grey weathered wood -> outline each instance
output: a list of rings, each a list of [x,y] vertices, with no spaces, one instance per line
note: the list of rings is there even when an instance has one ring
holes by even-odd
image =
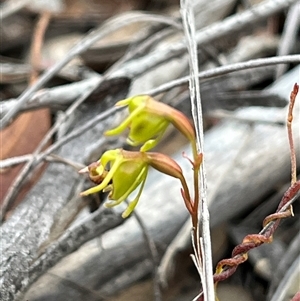
[[[27,110],[42,106],[49,106],[49,100],[55,99],[54,105],[60,107],[69,103],[80,95],[82,91],[89,88],[93,83],[93,78],[76,83],[53,89],[42,91],[40,91],[31,97],[20,111]],[[225,17],[231,9],[234,4],[235,4],[236,0],[225,0],[227,1],[215,0],[211,1],[209,6],[205,5],[206,0],[200,0],[195,5],[196,15],[198,22],[198,28],[200,28],[211,24],[216,21]],[[119,77],[136,79],[137,75],[143,73],[149,74],[148,67],[150,63],[152,67],[158,67],[152,64],[152,53],[143,56],[144,58],[144,62],[133,66],[128,66],[125,64],[118,68],[118,71],[109,78],[114,79],[118,79]],[[2,118],[17,104],[19,100],[12,100],[14,99],[0,103],[0,117]],[[184,65],[183,65],[181,59],[177,60],[176,73],[172,74],[172,78],[176,78],[176,74],[180,74],[183,70],[178,67],[185,68],[185,63]],[[174,45],[174,40],[177,41],[181,39],[181,34],[176,33],[171,36],[171,42],[167,47],[169,50],[169,45]],[[169,59],[168,54],[164,53],[164,57],[162,58],[164,62]],[[101,37],[101,33],[107,31],[105,27],[97,34]],[[127,23],[130,22],[130,16],[134,13],[130,13],[128,17]],[[171,68],[163,64],[162,69]],[[217,13],[214,10],[215,7],[219,7]],[[106,85],[106,81],[101,85],[100,89],[102,88],[103,84]],[[142,91],[148,90],[142,87]],[[119,23],[123,20],[120,17]],[[169,75],[165,78],[169,80]],[[153,84],[149,87],[153,88]],[[121,76],[117,73],[122,73]]]
[[[272,301],[283,301],[289,299],[294,296],[298,291],[299,293],[300,272],[300,255],[298,255],[296,259],[292,262],[291,266],[287,266],[287,271],[284,276],[276,290],[271,300]]]
[[[207,132],[205,139],[206,162],[208,179],[208,197],[211,215],[211,225],[215,226],[230,218],[249,207],[269,191],[278,183],[284,181],[289,178],[289,152],[285,127],[279,126],[256,124],[251,130],[249,125],[234,121],[226,121]],[[97,240],[90,242],[74,253],[63,259],[63,261],[50,270],[50,274],[41,277],[31,290],[26,295],[24,300],[66,300],[72,296],[72,300],[80,300],[80,294],[77,287],[70,288],[65,280],[57,281],[52,275],[66,279],[102,296],[116,291],[131,283],[151,270],[146,247],[139,227],[133,218],[120,227],[102,236],[101,246]],[[159,249],[165,249],[171,238],[178,230],[179,225],[183,223],[188,216],[179,193],[179,184],[174,179],[162,177],[153,171],[149,176],[146,188],[137,209]],[[299,79],[299,68],[296,69],[276,83],[270,90],[287,99],[294,82]],[[260,119],[267,115],[276,118],[280,117],[285,118],[286,113],[285,109],[274,109],[249,108],[240,110],[237,114],[246,116],[253,115]],[[182,150],[189,152],[185,147],[174,157],[183,167],[188,179],[191,179],[190,163],[180,155]],[[295,127],[299,126],[299,120],[295,120]],[[299,144],[299,137],[296,136],[296,144]],[[222,182],[218,180],[224,175]]]
[[[242,13],[229,17],[222,21],[216,22],[207,26],[203,29],[198,31],[196,36],[198,45],[204,46],[217,41],[221,38],[223,44],[222,48],[228,48],[228,41],[232,38],[236,44],[237,38],[237,33],[241,33],[244,29],[260,21],[293,4],[297,0],[266,0],[260,4]],[[123,66],[111,75],[112,78],[125,77],[130,79],[135,78],[144,73],[147,73],[150,69],[158,66],[173,58],[180,57],[186,50],[184,39],[181,40],[163,49],[158,49],[144,56],[139,59],[133,60]],[[76,55],[85,50],[89,46],[96,42],[96,41],[110,32],[98,30],[85,38],[81,41],[60,61],[41,76],[34,86],[28,89],[19,97],[18,102],[1,120],[0,128],[8,125],[12,117],[15,117],[22,107],[26,105],[35,92],[39,89],[59,70],[66,64]],[[232,5],[231,0],[227,0],[226,3]],[[129,15],[127,21],[132,20]],[[223,9],[228,9],[224,4]],[[198,14],[200,19],[202,14]],[[219,2],[216,0],[215,4]]]
[[[221,46],[220,40],[223,40],[223,46],[233,39],[237,42],[237,34],[256,23],[291,5],[297,1],[295,0],[267,0],[242,13],[234,15],[225,19],[222,21],[216,22],[196,32],[197,45],[201,46],[210,45],[208,44],[218,42],[219,46]],[[133,71],[135,76],[145,72],[145,65],[149,69],[159,65],[165,62],[182,55],[186,49],[185,41],[184,39],[163,49],[159,49],[152,52],[148,55],[139,59],[129,62],[121,69],[116,71],[114,75],[117,75],[121,77],[126,76],[132,77]]]
[[[28,194],[22,203],[16,210],[9,220],[1,226],[2,244],[2,255],[0,260],[1,274],[1,283],[0,300],[14,300],[28,285],[32,276],[28,272],[31,265],[38,256],[40,246],[47,240],[51,228],[68,202],[72,197],[80,177],[75,170],[62,164],[50,164],[38,183]],[[104,131],[107,127],[107,122],[99,124],[76,139],[61,147],[57,154],[66,158],[83,163],[90,160],[90,151],[85,152],[84,150],[88,144],[93,145],[93,141],[102,136]],[[108,104],[102,103],[94,103],[94,104],[81,110],[77,117],[77,125],[84,123],[98,113],[106,109]],[[125,96],[127,92],[128,86],[120,87],[120,92],[115,94],[113,102]]]
[[[298,233],[291,242],[286,251],[284,255],[278,263],[273,275],[268,292],[267,299],[268,300],[273,299],[271,300],[276,300],[275,298],[276,294],[278,296],[280,292],[279,290],[279,286],[280,284],[282,290],[284,288],[284,284],[287,284],[289,278],[284,279],[287,272],[287,269],[296,261],[298,256],[300,252],[300,232],[298,232]],[[299,277],[300,272],[298,269],[298,275],[293,274],[295,277]],[[299,228],[299,222],[298,224],[298,230]],[[281,284],[279,283],[284,282]]]

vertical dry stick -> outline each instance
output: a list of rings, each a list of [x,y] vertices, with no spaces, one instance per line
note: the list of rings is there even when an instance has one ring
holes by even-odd
[[[181,13],[183,20],[183,24],[188,47],[191,77],[190,82],[190,87],[192,111],[195,124],[197,140],[197,149],[198,153],[203,153],[204,140],[202,108],[201,105],[200,86],[199,81],[197,76],[199,72],[198,67],[197,49],[194,18],[192,5],[191,1],[185,0],[181,0]],[[203,159],[200,170],[201,204],[201,214],[203,246],[202,251],[202,267],[203,271],[202,276],[202,283],[205,301],[214,301],[215,299],[214,287],[212,269],[212,258],[210,234],[209,221],[209,213],[207,205],[206,188],[207,187],[205,169]]]
[[[41,50],[44,38],[45,32],[48,26],[51,17],[51,13],[49,11],[45,11],[43,12],[42,12],[36,25],[35,32],[34,31],[31,47],[30,56],[30,60],[32,68],[32,71],[30,79],[30,84],[34,83],[36,80],[38,76],[38,72],[40,68],[41,58]]]
[[[290,95],[290,100],[289,104],[287,122],[288,136],[290,148],[291,158],[291,185],[295,184],[297,180],[297,172],[296,167],[297,169],[296,158],[296,154],[294,145],[292,129],[293,113],[294,106],[297,94],[299,90],[299,86],[296,82],[295,84],[292,91]]]

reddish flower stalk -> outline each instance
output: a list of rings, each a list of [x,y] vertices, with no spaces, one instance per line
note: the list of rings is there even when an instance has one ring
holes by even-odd
[[[296,182],[297,178],[297,174],[296,167],[297,169],[296,162],[296,155],[294,145],[293,135],[292,131],[293,111],[296,98],[297,95],[299,90],[299,86],[296,82],[295,84],[292,91],[290,95],[290,101],[289,105],[287,122],[288,134],[291,156],[291,183],[293,184]]]

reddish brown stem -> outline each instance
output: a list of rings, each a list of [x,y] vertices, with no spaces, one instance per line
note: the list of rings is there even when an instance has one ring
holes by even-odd
[[[296,156],[294,144],[292,128],[293,115],[293,111],[296,98],[297,95],[299,90],[299,86],[296,82],[290,95],[290,101],[288,111],[287,123],[288,135],[291,157],[291,183],[294,184],[297,180],[297,175],[296,166],[297,168],[296,161]]]
[[[290,200],[296,196],[300,189],[300,180],[294,182],[287,190],[284,194],[281,200],[280,204],[279,204],[276,212],[279,212],[284,205]]]

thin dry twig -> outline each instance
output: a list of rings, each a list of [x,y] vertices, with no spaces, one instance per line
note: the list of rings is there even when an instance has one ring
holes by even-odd
[[[277,57],[263,58],[250,60],[246,62],[236,63],[228,65],[215,68],[205,71],[199,73],[198,76],[199,79],[208,79],[214,77],[220,76],[237,71],[254,68],[273,65],[289,63],[300,63],[300,55],[289,55],[287,56]],[[185,84],[190,80],[190,76],[186,76],[181,78],[180,78],[162,85],[146,92],[144,93],[149,95],[154,96],[171,89]]]
[[[251,234],[246,236],[241,244],[234,248],[232,254],[232,258],[222,260],[218,263],[217,268],[217,272],[214,276],[214,281],[217,282],[223,281],[231,276],[235,271],[237,269],[238,265],[246,261],[248,257],[247,255],[248,251],[259,246],[264,243],[269,243],[272,241],[272,237],[279,224],[280,219],[289,217],[293,215],[291,208],[291,206],[295,200],[299,197],[300,181],[298,181],[297,184],[287,190],[284,195],[277,209],[276,213],[272,214],[265,218],[263,225],[263,229],[257,234]]]
[[[260,20],[272,15],[277,12],[297,2],[298,0],[267,0],[255,5],[251,6],[249,9],[235,15],[229,17],[220,22],[216,22],[209,26],[203,30],[198,32],[196,36],[197,45],[201,44],[208,43],[215,39],[219,37],[224,37],[235,34],[240,30],[246,28],[246,26],[256,24]]]
[[[2,204],[0,219],[3,220],[8,207],[12,204],[14,197],[21,187],[21,186],[30,170],[38,165],[42,161],[45,156],[45,154],[41,156],[37,159],[38,155],[46,144],[57,131],[64,122],[66,118],[70,116],[80,104],[84,102],[87,97],[95,90],[104,79],[104,77],[101,79],[97,79],[97,82],[91,86],[89,90],[81,96],[78,100],[74,102],[61,119],[57,120],[56,124],[52,127],[39,145],[36,149],[31,159],[27,163],[12,184],[9,189]],[[67,63],[69,58],[72,57],[86,49],[91,43],[96,41],[99,37],[95,39],[94,35],[98,36],[102,34],[102,37],[106,35],[106,29],[99,32],[97,30],[93,35],[93,32],[85,38],[82,42],[86,41],[85,49],[79,42],[70,52],[68,57],[67,55],[65,64]],[[176,22],[168,18],[164,19],[160,16],[148,15],[145,18],[153,22],[160,22],[181,28]],[[107,71],[105,77],[106,78],[111,74],[115,65],[118,66],[120,63],[132,58],[138,52],[132,51],[134,52],[128,54],[127,58],[123,58]],[[121,21],[117,25],[111,26],[113,28],[109,28],[108,32],[114,31],[122,25],[124,25]],[[45,74],[49,73],[48,81],[55,73],[51,72],[51,67]],[[16,104],[12,109],[6,113],[8,114],[14,110],[19,104]],[[133,22],[140,21],[140,15],[133,20]],[[43,75],[39,80],[39,82],[43,82]],[[146,45],[142,45],[139,49],[143,49]],[[37,88],[41,83],[36,83]],[[25,100],[28,101],[29,94]],[[51,151],[47,153],[48,156],[51,152]],[[130,20],[133,18],[125,18]],[[7,114],[2,118],[4,119]],[[60,64],[58,63],[54,67]],[[35,91],[33,90],[31,94]]]
[[[292,55],[288,56],[280,57],[275,57],[259,59],[251,60],[247,62],[233,64],[226,66],[215,68],[211,70],[201,72],[197,75],[199,79],[206,79],[222,75],[236,71],[252,68],[271,65],[279,64],[289,62],[300,62],[300,55]],[[54,144],[41,156],[41,160],[62,145],[74,138],[78,136],[83,132],[88,129],[92,127],[100,121],[103,120],[120,109],[114,107],[108,111],[98,115],[80,128],[77,129],[61,139]],[[190,77],[186,76],[177,80],[172,81],[157,88],[151,90],[145,93],[153,96],[166,91],[170,89],[187,83]],[[93,78],[88,84],[86,88],[93,90],[95,86],[99,85],[98,79]],[[76,108],[83,100],[83,98],[79,98],[82,99],[77,101],[73,104]],[[66,113],[64,117],[66,117],[70,114]],[[42,147],[46,144],[43,142]],[[52,134],[48,136],[52,137]],[[74,111],[72,109],[70,112]]]
[[[31,168],[37,166],[39,162],[41,162],[45,157],[45,155],[41,156],[37,160],[37,157],[41,150],[49,140],[55,133],[68,116],[70,116],[75,110],[94,90],[99,84],[102,81],[99,79],[85,94],[81,97],[69,108],[61,119],[57,120],[56,124],[52,127],[43,140],[37,148],[32,156],[14,182],[11,186],[3,202],[2,206],[2,210],[1,214],[3,219],[7,209],[11,204],[15,195],[20,188],[22,183],[26,177]],[[116,63],[106,74],[106,78],[112,72],[114,68],[129,59],[136,55],[137,51],[133,51],[126,56],[126,58],[123,58]],[[137,48],[140,50],[146,45],[143,45],[142,43],[142,46]],[[45,27],[46,22],[42,22]],[[44,27],[42,26],[41,32]]]
[[[4,217],[7,209],[11,204],[14,197],[21,187],[21,186],[30,170],[30,169],[35,167],[48,155],[52,152],[51,148],[47,150],[47,154],[42,154],[38,159],[38,155],[46,144],[57,131],[59,128],[65,121],[79,106],[98,86],[101,82],[111,74],[116,67],[127,60],[131,59],[141,50],[146,47],[144,43],[139,47],[138,46],[137,51],[130,52],[125,59],[121,58],[117,63],[110,68],[102,78],[96,78],[91,79],[93,82],[82,96],[70,106],[61,118],[57,120],[57,121],[49,131],[36,149],[33,155],[27,162],[27,163],[13,183],[10,187],[2,205],[1,217]],[[56,149],[60,145],[56,145]],[[102,117],[108,115],[104,114]]]
[[[227,66],[219,67],[206,71],[201,72],[197,75],[199,79],[206,79],[230,73],[236,71],[258,67],[278,64],[290,62],[300,62],[300,55],[290,55],[288,56],[267,58],[251,60],[247,62],[232,64]],[[44,152],[40,156],[38,160],[36,160],[36,164],[40,162],[48,155],[55,151],[55,150],[69,141],[77,137],[87,130],[91,128],[100,121],[105,119],[123,108],[118,108],[114,107],[99,115],[85,124],[63,137],[51,146]],[[190,77],[186,76],[177,80],[172,81],[157,88],[151,90],[145,93],[153,96],[173,88],[187,83]],[[86,88],[88,92],[91,88],[91,93],[97,85],[99,85],[98,79],[92,78]],[[56,131],[56,125],[55,128],[51,130],[44,139],[44,142],[40,143],[42,147],[38,147],[40,151]],[[30,169],[29,164],[25,173],[21,172],[19,179],[20,183]],[[80,98],[75,102],[73,104],[75,108],[83,101],[85,96]],[[10,201],[5,199],[4,205],[6,202],[5,209]],[[2,209],[2,218],[3,218],[5,210]],[[69,115],[66,111],[65,118]],[[7,199],[12,197],[7,194]],[[34,163],[31,161],[30,166]]]
[[[214,282],[217,283],[225,280],[229,278],[236,271],[237,267],[248,259],[248,252],[252,249],[258,247],[264,243],[271,243],[273,235],[278,226],[281,219],[289,217],[293,214],[291,210],[291,205],[296,201],[300,194],[300,181],[298,181],[296,186],[289,188],[284,195],[281,202],[278,207],[277,211],[273,214],[266,217],[263,223],[263,229],[257,234],[251,234],[246,236],[241,244],[235,247],[232,253],[232,257],[228,259],[224,259],[219,262],[217,266],[217,271],[214,277]],[[203,294],[196,300],[199,301],[203,301]]]
[[[54,88],[42,90],[33,96],[32,103],[28,103],[21,111],[43,107],[54,107],[58,105],[67,105],[73,102],[74,98],[78,98],[83,91],[89,89],[93,84],[94,78],[86,80],[80,82]],[[300,63],[300,55],[289,55],[288,56],[264,58],[251,60],[245,62],[232,64],[207,70],[199,73],[198,76],[199,80],[207,79],[228,74],[237,71],[249,69],[266,66],[289,63]],[[190,76],[186,76],[181,78],[180,78],[161,85],[158,87],[145,92],[142,94],[148,94],[154,96],[167,91],[171,89],[188,83]],[[0,117],[5,114],[16,104],[17,100],[8,100],[0,103]]]
[[[75,57],[84,51],[95,43],[95,42],[111,33],[112,32],[128,24],[128,22],[138,22],[147,20],[151,22],[157,22],[166,24],[170,25],[179,26],[173,19],[165,17],[153,15],[147,15],[138,13],[140,14],[131,14],[130,16],[126,16],[122,19],[118,19],[118,23],[114,20],[110,21],[103,25],[110,25],[93,31],[76,44],[67,54],[63,59],[50,68],[36,81],[34,85],[27,88],[20,96],[17,103],[5,115],[0,122],[0,129],[5,128],[18,113],[22,107],[26,104],[36,91],[43,87],[58,71],[68,63]]]
[[[217,40],[217,39],[229,37],[240,32],[248,26],[252,26],[258,22],[295,3],[298,0],[268,0],[252,7],[250,9],[227,18],[219,22],[216,22],[198,31],[196,35],[196,41],[198,45],[204,46]],[[170,46],[165,49],[160,49],[151,53],[148,55],[132,62],[130,68],[124,66],[124,68],[118,71],[116,75],[121,76],[125,76],[129,74],[133,77],[145,72],[145,66],[148,69],[159,65],[176,57],[182,56],[186,51],[186,41],[184,39],[179,42]]]
[[[94,85],[94,77],[80,82],[58,87],[57,88],[45,89],[34,95],[32,99],[33,103],[29,103],[27,108],[25,107],[20,111],[31,109],[35,109],[43,107],[53,107],[61,105],[67,105],[73,102],[74,98],[78,98],[83,91],[89,89]],[[255,59],[240,63],[236,63],[203,71],[198,74],[198,78],[202,80],[224,75],[237,71],[273,65],[289,63],[300,63],[300,55],[290,55],[286,56]],[[188,75],[161,85],[153,89],[147,91],[142,94],[154,96],[185,84],[189,81],[190,77]],[[18,100],[12,99],[0,103],[0,116],[2,116],[10,110]]]
[[[153,278],[154,296],[154,300],[156,301],[160,301],[162,300],[162,296],[160,286],[159,276],[158,272],[159,256],[155,243],[151,237],[151,236],[147,228],[139,214],[138,214],[135,209],[132,213],[139,225],[142,231],[143,236],[148,247],[152,262],[153,266],[153,274],[154,280]]]
[[[190,74],[189,81],[189,87],[191,103],[191,108],[196,134],[196,152],[200,154],[203,150],[201,136],[202,116],[201,111],[200,87],[198,79],[194,77],[199,73],[198,70],[197,47],[194,42],[195,34],[193,11],[189,1],[182,0],[180,3],[180,9],[182,17],[184,31],[187,41],[187,46],[189,57]],[[199,167],[196,171],[194,167],[194,212],[192,215],[192,241],[194,249],[194,255],[193,259],[202,281],[204,284],[203,265],[199,239],[200,234],[199,231],[199,201],[201,194],[201,182],[199,178]],[[198,111],[200,108],[200,119]],[[195,153],[193,157],[197,157]]]
[[[279,126],[283,126],[285,123],[283,117],[281,121],[281,119],[275,119],[265,120],[253,117],[254,118],[247,118],[239,116],[236,116],[233,112],[220,109],[218,109],[211,112],[209,112],[207,116],[209,117],[221,119],[227,119],[239,121],[245,123],[254,124],[266,124]]]
[[[31,160],[35,156],[32,154],[28,154],[26,155],[18,156],[6,159],[0,161],[0,171],[9,168],[13,167],[17,165],[25,163]],[[58,156],[53,154],[51,154],[43,158],[44,161],[51,162],[60,162],[73,167],[77,170],[81,169],[85,166],[84,165],[77,162],[73,162],[67,159]]]
[[[288,62],[300,62],[300,55],[290,55],[290,56],[266,58],[253,60],[247,62],[234,64],[226,66],[215,68],[211,70],[201,72],[197,75],[199,79],[206,79],[222,75],[236,71],[252,68],[271,65]],[[35,161],[35,165],[42,161],[46,156],[52,153],[61,146],[80,135],[85,131],[91,128],[100,121],[104,120],[108,117],[123,109],[121,108],[114,107],[98,115],[83,125],[62,138],[50,146],[47,150],[40,154],[39,159]],[[173,88],[187,83],[190,77],[187,76],[160,86],[145,93],[153,96]],[[87,91],[92,91],[81,97],[73,104],[75,108],[82,102],[87,95],[89,95],[100,82],[100,80],[93,78],[93,83],[89,83]],[[56,131],[60,124],[53,127],[44,139],[39,148],[38,154]],[[16,185],[11,185],[11,197],[8,192],[6,197],[4,209],[2,212],[2,218],[7,207],[10,202],[10,198],[14,195]],[[33,164],[33,160],[26,169],[26,172],[21,172],[18,181],[21,183],[25,177],[24,176],[29,172],[30,168]],[[73,112],[73,108],[69,113],[65,113],[65,118]]]
[[[195,171],[200,173],[200,179],[195,177],[196,181],[198,182],[195,189],[200,190],[199,192],[195,191],[195,198],[194,203],[197,217],[196,220],[199,224],[199,215],[198,202],[201,197],[201,203],[200,218],[202,226],[202,240],[201,247],[200,249],[199,232],[199,226],[192,230],[195,231],[194,252],[195,250],[195,262],[201,278],[205,300],[210,301],[214,301],[215,299],[213,278],[212,269],[212,259],[211,242],[209,222],[209,214],[207,202],[207,182],[204,161],[203,159],[199,170]],[[204,151],[204,140],[203,119],[201,98],[200,91],[200,84],[198,78],[199,71],[198,66],[197,46],[196,41],[195,25],[192,2],[186,0],[181,0],[181,4],[180,4],[184,30],[187,41],[187,46],[189,55],[190,75],[190,79],[189,83],[192,112],[196,131],[197,147],[197,153],[203,155]]]

